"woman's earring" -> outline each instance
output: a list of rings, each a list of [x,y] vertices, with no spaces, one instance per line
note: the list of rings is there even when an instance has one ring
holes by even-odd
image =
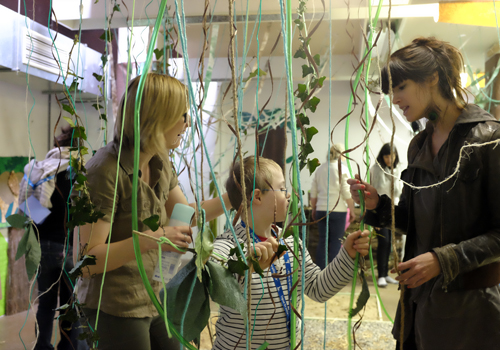
[[[428,119],[431,121],[433,121],[437,120],[438,116],[438,113],[435,111],[431,111],[428,116]]]

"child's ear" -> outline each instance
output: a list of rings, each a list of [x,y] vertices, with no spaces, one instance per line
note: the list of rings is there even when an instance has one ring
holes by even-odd
[[[252,197],[248,199],[251,200],[253,197],[253,204],[256,205],[260,205],[262,202],[262,198],[261,198],[263,193],[262,192],[260,189],[255,189],[252,193]]]

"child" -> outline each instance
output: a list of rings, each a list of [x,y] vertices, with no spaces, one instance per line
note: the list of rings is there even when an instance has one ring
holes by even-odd
[[[246,225],[250,226],[250,234],[255,244],[256,255],[259,259],[259,263],[264,272],[262,280],[257,273],[252,273],[252,311],[250,316],[252,327],[255,319],[255,327],[252,338],[252,350],[268,341],[270,349],[288,349],[290,340],[290,318],[291,278],[294,257],[290,251],[284,253],[280,258],[273,262],[279,244],[276,237],[281,236],[281,230],[272,223],[285,220],[290,197],[287,192],[282,170],[278,164],[261,156],[256,171],[254,167],[254,156],[244,158],[246,195],[248,202],[248,222],[240,222],[234,227],[239,243],[247,243]],[[305,259],[302,258],[302,247],[299,247],[299,281],[297,287],[298,304],[300,300],[301,280],[300,273],[305,272],[305,294],[317,302],[325,302],[339,291],[352,279],[354,271],[354,258],[357,252],[363,255],[368,254],[368,231],[358,231],[348,236],[337,257],[322,271],[312,261],[306,249]],[[216,324],[216,337],[213,349],[246,349],[245,325],[240,313],[230,308],[221,306],[219,319]],[[237,162],[232,169],[225,185],[233,208],[239,208],[242,203],[240,166]],[[214,252],[228,257],[230,249],[237,245],[230,230],[215,239]],[[293,237],[289,237],[285,240],[293,252]],[[290,275],[290,277],[272,278],[273,273],[281,275]],[[255,172],[255,189],[253,192],[254,172]],[[298,332],[299,321],[294,326]],[[250,210],[253,209],[253,221]]]

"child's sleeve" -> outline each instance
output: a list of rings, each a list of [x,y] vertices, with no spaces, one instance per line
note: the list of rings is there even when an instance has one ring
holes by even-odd
[[[323,271],[313,262],[306,248],[305,265],[305,294],[310,298],[318,302],[325,302],[336,294],[351,281],[354,273],[354,260],[348,254],[344,247],[342,247],[337,255],[327,266]]]

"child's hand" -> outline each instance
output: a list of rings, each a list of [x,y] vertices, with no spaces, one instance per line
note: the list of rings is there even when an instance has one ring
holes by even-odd
[[[276,260],[275,254],[278,250],[279,244],[274,237],[270,237],[264,242],[260,242],[255,244],[255,257],[259,262],[260,267],[264,270],[270,267],[274,260]]]
[[[367,255],[369,250],[369,231],[365,230],[362,232],[359,230],[355,232],[348,235],[344,244],[344,246],[350,257],[354,259],[358,251],[361,256]]]

